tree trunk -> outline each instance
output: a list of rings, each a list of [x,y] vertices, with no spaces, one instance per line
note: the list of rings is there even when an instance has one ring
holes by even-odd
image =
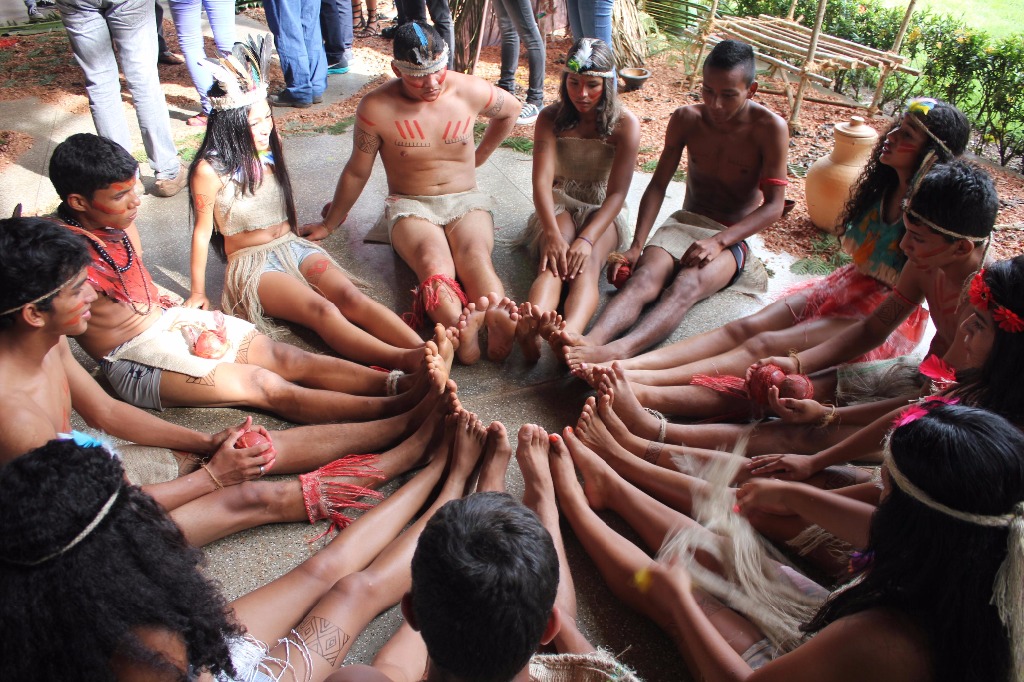
[[[454,70],[464,73],[472,73],[475,69],[477,59],[482,38],[482,26],[485,12],[490,12],[486,0],[451,0],[450,7],[453,17],[455,41],[454,52]]]
[[[647,55],[647,36],[642,24],[636,0],[615,0],[613,7],[613,47],[618,68],[638,67],[643,66]]]

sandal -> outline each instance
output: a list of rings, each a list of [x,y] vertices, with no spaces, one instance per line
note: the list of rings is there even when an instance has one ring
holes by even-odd
[[[366,26],[366,22],[363,15],[362,8],[362,0],[353,0],[352,4],[353,22],[353,31],[357,33],[363,30]]]
[[[366,15],[366,22],[365,27],[356,34],[359,37],[363,38],[379,36],[381,31],[380,22],[376,9],[369,9],[368,7]]]

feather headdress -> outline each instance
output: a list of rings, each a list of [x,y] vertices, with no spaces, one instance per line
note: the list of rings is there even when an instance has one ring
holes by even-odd
[[[199,64],[209,71],[225,94],[218,97],[209,97],[213,108],[220,111],[247,106],[267,97],[270,58],[273,48],[273,38],[269,35],[265,37],[256,37],[250,36],[246,42],[235,42],[230,55],[215,59],[205,58]]]
[[[583,38],[580,42],[579,47],[567,62],[564,70],[574,73],[605,78],[614,77],[614,70],[598,71],[592,63],[593,55],[593,47],[597,40],[593,38]]]

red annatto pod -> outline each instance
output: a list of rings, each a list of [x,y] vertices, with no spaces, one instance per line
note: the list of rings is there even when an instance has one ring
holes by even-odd
[[[786,374],[778,365],[768,364],[756,368],[752,373],[747,383],[748,395],[752,401],[760,405],[768,405],[769,389],[774,386],[780,386],[786,379]]]
[[[271,443],[270,440],[258,431],[245,431],[235,442],[234,447],[237,449],[243,449]]]
[[[612,282],[612,283],[617,289],[621,289],[631,276],[631,268],[629,264],[624,264],[619,267]]]

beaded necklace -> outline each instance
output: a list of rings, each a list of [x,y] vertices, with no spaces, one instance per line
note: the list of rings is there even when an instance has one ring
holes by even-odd
[[[152,309],[152,299],[149,286],[146,282],[146,272],[139,264],[139,269],[142,281],[146,294],[146,310],[141,310],[136,306],[122,275],[130,269],[135,261],[134,249],[127,234],[123,234],[121,241],[128,256],[124,265],[118,265],[111,254],[107,251],[100,240],[89,232],[82,224],[75,219],[67,215],[67,211],[59,208],[58,213],[62,220],[68,224],[79,229],[88,234],[90,243],[100,257],[115,273],[126,298],[134,312],[139,315],[148,315]]]

